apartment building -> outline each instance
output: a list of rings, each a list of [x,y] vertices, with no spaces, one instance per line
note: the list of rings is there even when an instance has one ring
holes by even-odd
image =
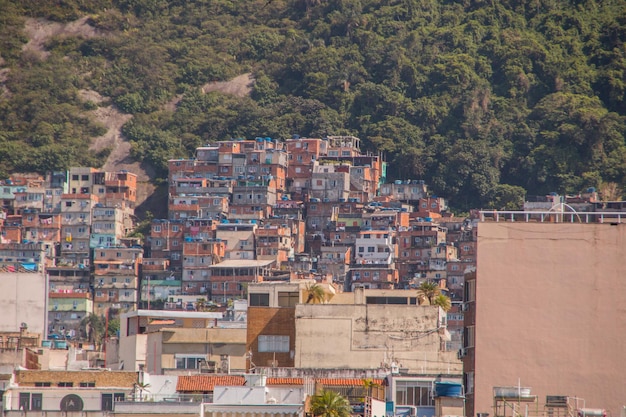
[[[45,335],[47,331],[46,319],[47,309],[47,283],[45,274],[43,270],[32,269],[21,266],[6,265],[0,268],[0,303],[3,313],[0,322],[0,332],[15,332],[24,324],[30,332]]]
[[[414,203],[427,196],[428,190],[424,180],[410,180],[397,180],[391,183],[381,185],[380,192],[380,196],[390,197],[395,201],[413,202]]]
[[[81,321],[93,311],[93,302],[91,293],[86,290],[72,290],[56,289],[48,293],[49,305],[47,328],[48,334],[54,334],[58,335],[62,338],[72,339],[77,338],[87,338],[88,332],[84,326],[81,326]]]
[[[220,239],[197,237],[186,237],[183,244],[182,292],[184,295],[199,295],[205,297],[210,297],[211,289],[211,283],[209,266],[219,263],[225,258],[226,252],[226,242]]]
[[[225,303],[230,299],[242,299],[245,293],[245,289],[250,283],[261,282],[272,275],[271,271],[275,268],[275,260],[258,260],[230,259],[210,266],[210,276],[211,290],[210,292],[211,300]]]
[[[277,267],[287,262],[294,254],[293,250],[294,244],[292,240],[292,229],[288,223],[281,223],[271,220],[256,229],[256,259],[261,260],[275,260]]]
[[[506,392],[495,388],[513,387],[514,396],[522,399],[529,410],[542,407],[548,396],[569,396],[584,399],[584,407],[603,410],[609,415],[619,414],[623,409],[622,382],[626,364],[623,360],[623,336],[618,330],[623,326],[624,316],[616,313],[625,308],[622,254],[626,228],[621,222],[606,223],[517,221],[485,221],[478,223],[477,270],[465,279],[466,302],[464,346],[460,353],[464,361],[464,374],[468,416],[484,412],[494,413],[495,396],[505,397]],[[517,395],[518,387],[524,388],[523,395]],[[524,212],[517,218],[521,219],[532,212]]]
[[[248,223],[244,223],[238,220],[231,222],[225,220],[216,226],[215,238],[225,242],[226,246],[224,259],[247,259],[251,260],[255,259],[255,253],[256,249],[255,240],[255,235],[258,224],[254,221]]]
[[[17,370],[12,377],[12,383],[5,392],[4,399],[4,415],[9,416],[22,416],[28,412],[44,413],[48,416],[55,417],[65,416],[69,413],[79,413],[87,417],[101,416],[114,410],[114,404],[127,398],[138,380],[136,372],[101,370],[93,371],[63,371]]]
[[[185,232],[185,222],[182,220],[176,220],[154,219],[151,223],[150,235],[146,241],[146,245],[148,253],[148,257],[155,258],[162,258],[169,259],[171,267],[174,271],[182,269],[182,251]]]
[[[341,200],[345,201],[350,196],[350,180],[349,167],[346,165],[323,164],[325,165],[317,165],[313,166],[313,171],[310,176],[311,183],[309,193],[309,198],[320,200],[324,202],[338,202]]]
[[[99,202],[99,198],[94,194],[83,193],[79,194],[66,194],[62,195],[61,214],[61,259],[78,264],[89,264],[92,215],[92,211]]]
[[[139,309],[144,308],[150,309],[150,304],[154,308],[165,303],[171,298],[182,294],[182,286],[181,273],[170,270],[170,260],[163,258],[142,258],[142,264],[140,274],[140,293],[139,297],[140,301]]]
[[[246,349],[249,353],[247,369],[258,367],[292,367],[297,366],[294,355],[296,347],[295,306],[308,301],[307,288],[315,284],[315,280],[298,280],[291,282],[274,282],[252,283],[248,285],[248,317]],[[336,293],[333,286],[319,284],[324,288],[324,292],[331,298]]]
[[[94,249],[94,285],[95,289],[94,306],[94,313],[103,315],[110,311],[117,312],[126,312],[136,309],[139,297],[139,268],[141,264],[143,252],[142,248],[126,247],[112,247]]]
[[[246,329],[239,323],[224,320],[221,312],[140,310],[122,314],[120,329],[119,361],[128,369],[144,370],[153,374],[184,375],[203,372],[212,373],[229,373],[231,369],[242,371],[245,367],[245,357]]]
[[[61,215],[57,213],[43,213],[38,209],[25,209],[22,211],[21,226],[24,239],[35,242],[44,242],[52,246],[56,245],[61,239]]]
[[[133,223],[130,217],[125,210],[118,207],[105,205],[98,203],[92,208],[91,220],[90,248],[118,246],[120,243],[120,239],[124,237],[132,228]]]

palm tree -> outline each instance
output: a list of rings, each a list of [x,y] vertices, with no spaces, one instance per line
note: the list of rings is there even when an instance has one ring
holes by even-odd
[[[135,397],[135,400],[143,401],[144,399],[144,392],[149,392],[150,384],[148,383],[139,382],[135,382],[134,385],[134,390],[136,394],[138,391],[138,397]]]
[[[446,312],[448,312],[451,308],[451,301],[449,297],[443,294],[440,294],[433,298],[431,305],[435,305],[440,307]]]
[[[307,297],[306,304],[312,303],[314,304],[318,303],[320,304],[326,301],[326,295],[324,289],[321,285],[317,284],[307,285],[306,289]]]
[[[419,285],[418,290],[418,297],[420,300],[420,305],[423,304],[422,301],[428,301],[428,305],[433,304],[434,299],[441,294],[438,284],[433,281],[424,281]]]
[[[347,399],[334,391],[325,390],[320,393],[312,397],[310,411],[315,417],[349,417],[353,412]]]

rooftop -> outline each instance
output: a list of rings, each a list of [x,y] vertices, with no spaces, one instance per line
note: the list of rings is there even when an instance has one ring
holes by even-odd
[[[140,317],[148,317],[169,319],[170,318],[191,318],[214,319],[221,319],[223,315],[221,312],[207,312],[185,311],[157,310],[138,310],[129,312],[123,315],[127,318]]]
[[[208,267],[212,269],[217,268],[230,268],[253,267],[263,267],[271,265],[275,260],[248,260],[234,259],[232,260],[226,260]]]

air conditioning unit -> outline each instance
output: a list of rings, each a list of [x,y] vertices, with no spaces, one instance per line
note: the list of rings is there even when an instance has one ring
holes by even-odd
[[[458,358],[461,359],[467,356],[468,351],[467,348],[460,348],[458,352]]]

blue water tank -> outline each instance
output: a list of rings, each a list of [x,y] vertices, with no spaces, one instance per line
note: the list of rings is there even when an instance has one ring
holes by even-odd
[[[443,397],[462,397],[462,383],[441,381],[435,383],[435,390],[436,396]]]
[[[54,343],[54,348],[57,349],[67,349],[67,341],[63,340],[55,340]]]

